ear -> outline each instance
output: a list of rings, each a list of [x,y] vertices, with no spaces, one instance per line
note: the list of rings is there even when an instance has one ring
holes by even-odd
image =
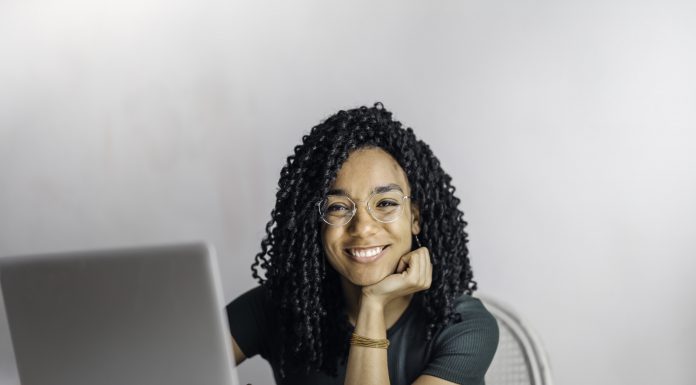
[[[420,233],[420,211],[418,205],[412,202],[411,203],[411,230],[413,235],[416,235]]]

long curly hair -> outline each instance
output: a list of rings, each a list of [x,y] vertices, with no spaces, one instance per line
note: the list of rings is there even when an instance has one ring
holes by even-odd
[[[412,199],[420,209],[420,242],[430,250],[433,266],[431,289],[419,294],[420,304],[429,321],[425,337],[430,340],[434,333],[446,324],[460,320],[453,308],[453,300],[463,293],[471,294],[476,288],[468,257],[466,225],[449,175],[445,172],[427,144],[416,138],[412,129],[403,127],[380,102],[372,107],[361,107],[337,113],[311,129],[294,151],[281,171],[275,206],[266,227],[266,233],[252,267],[252,274],[266,290],[277,310],[281,337],[280,374],[284,377],[288,368],[304,368],[305,372],[322,371],[335,376],[339,362],[345,363],[349,347],[350,325],[344,309],[345,305],[338,275],[325,259],[321,237],[321,225],[316,203],[326,196],[342,164],[355,149],[378,146],[393,156],[406,173],[411,189]]]

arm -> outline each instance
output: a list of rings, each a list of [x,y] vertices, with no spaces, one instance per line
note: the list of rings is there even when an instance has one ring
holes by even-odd
[[[457,385],[457,384],[440,378],[428,375],[420,375],[413,384],[414,385]]]
[[[433,342],[431,353],[431,358],[421,375],[428,375],[445,379],[459,384],[480,385],[484,383],[485,375],[491,363],[498,345],[499,334],[497,321],[485,308],[479,300],[465,295],[455,300],[456,311],[460,313],[462,317],[461,321],[449,325],[440,331]]]
[[[232,342],[233,352],[234,356],[234,360],[236,364],[236,366],[238,366],[247,358],[242,351],[235,340],[234,337],[231,338]]]
[[[239,365],[247,358],[252,357],[259,353],[262,354],[267,351],[267,341],[269,325],[267,316],[268,310],[268,305],[266,301],[265,293],[262,287],[256,287],[239,296],[228,304],[226,308],[230,331],[229,337],[231,342],[234,362]]]
[[[412,294],[429,288],[432,280],[432,267],[428,250],[424,248],[420,248],[403,256],[397,268],[396,274],[392,274],[376,284],[363,288],[359,312],[356,322],[355,334],[374,339],[386,339],[386,328],[384,312],[385,305],[393,299]],[[366,385],[377,384],[382,385],[390,383],[388,370],[387,355],[387,349],[373,348],[351,345],[347,366],[345,385]],[[421,385],[445,385],[454,383],[424,374],[418,378],[414,384]]]
[[[346,371],[345,385],[372,384],[389,384],[389,380],[386,349],[373,348],[351,345]],[[361,303],[359,314],[356,323],[355,333],[362,336],[374,339],[386,339],[386,328],[383,309],[383,305],[378,301],[374,301],[364,297]]]
[[[357,346],[351,346],[347,368],[345,384],[389,384],[387,357],[387,349],[368,348]],[[386,331],[383,310],[378,304],[363,301],[356,325],[355,333],[367,337],[375,339],[386,339]],[[456,385],[455,383],[432,376],[428,375],[421,375],[412,385]]]

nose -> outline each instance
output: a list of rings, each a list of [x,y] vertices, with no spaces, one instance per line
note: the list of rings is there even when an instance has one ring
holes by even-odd
[[[348,224],[348,231],[351,236],[362,237],[367,237],[377,232],[379,224],[371,215],[368,211],[366,204],[358,204],[354,215]]]

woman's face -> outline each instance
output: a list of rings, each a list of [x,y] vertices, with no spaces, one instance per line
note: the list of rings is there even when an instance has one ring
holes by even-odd
[[[354,151],[343,164],[330,190],[332,195],[346,195],[356,203],[357,208],[355,214],[348,224],[340,226],[334,226],[324,223],[322,229],[322,239],[326,257],[333,268],[345,279],[358,286],[365,286],[377,283],[387,276],[394,273],[400,258],[411,250],[412,234],[417,234],[420,230],[418,222],[418,211],[409,199],[403,201],[403,211],[398,219],[390,223],[383,223],[374,219],[367,210],[366,203],[372,192],[381,187],[390,186],[396,190],[401,190],[401,195],[410,195],[410,187],[404,171],[390,154],[379,148],[367,148]]]

